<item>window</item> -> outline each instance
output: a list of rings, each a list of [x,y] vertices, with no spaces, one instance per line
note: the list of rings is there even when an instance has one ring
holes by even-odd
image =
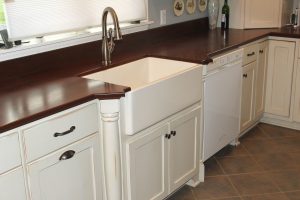
[[[104,9],[109,6],[115,9],[118,15],[120,22],[126,22],[139,20],[143,20],[147,18],[147,0],[87,0],[29,0],[15,0],[11,1],[5,1],[5,9],[7,18],[6,22],[9,38],[12,40],[16,40],[33,37],[39,37],[51,34],[73,31],[84,30],[84,29],[101,25],[101,14]]]
[[[68,0],[0,0],[0,31],[2,22],[7,30],[10,41],[21,41],[21,45],[15,45],[9,49],[0,49],[0,62],[36,54],[94,41],[101,39],[101,15],[104,8],[108,6],[113,7],[116,11],[119,18],[122,34],[127,34],[147,30],[149,24],[154,23],[148,19],[148,0]]]
[[[4,9],[4,8],[3,4],[4,0],[0,0],[0,26],[4,24],[5,24]]]

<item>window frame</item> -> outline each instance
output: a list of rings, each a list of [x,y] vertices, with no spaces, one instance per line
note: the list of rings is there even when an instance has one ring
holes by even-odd
[[[19,45],[9,49],[0,49],[0,62],[28,56],[55,50],[82,44],[100,40],[102,39],[102,31],[98,31],[93,33],[78,33],[77,35],[69,37],[54,40],[50,41],[45,41],[40,43],[30,44],[25,44]],[[137,32],[148,30],[150,25],[155,22],[146,20],[141,22],[138,24],[132,24],[128,26],[121,28],[122,34],[124,35]]]

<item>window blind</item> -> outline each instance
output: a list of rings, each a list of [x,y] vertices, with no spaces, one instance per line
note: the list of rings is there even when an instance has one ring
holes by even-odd
[[[109,6],[115,9],[120,22],[125,22],[146,19],[147,17],[147,0],[5,0],[5,10],[6,20],[9,38],[13,40],[28,38],[69,31],[78,30],[90,27],[101,25],[101,19],[103,10]]]

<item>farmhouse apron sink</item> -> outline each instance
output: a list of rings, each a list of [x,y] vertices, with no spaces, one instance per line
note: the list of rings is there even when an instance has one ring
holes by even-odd
[[[147,57],[136,61],[85,76],[83,77],[86,78],[130,87],[131,91],[125,93],[125,97],[121,99],[121,132],[127,135],[132,135],[154,124],[179,111],[201,100],[202,92],[201,84],[202,78],[202,66],[198,64],[151,57]]]

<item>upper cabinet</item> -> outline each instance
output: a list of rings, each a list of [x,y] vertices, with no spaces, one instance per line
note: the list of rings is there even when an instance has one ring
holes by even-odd
[[[280,27],[281,19],[281,12],[282,0],[245,0],[245,13],[244,24],[245,28],[257,28],[276,27]]]
[[[230,7],[230,28],[244,29],[257,28],[265,28],[280,27],[284,25],[289,22],[289,15],[292,11],[293,7],[293,2],[288,0],[232,0],[228,2]],[[220,0],[221,6],[223,5],[224,0]],[[220,25],[220,18],[219,23]]]

